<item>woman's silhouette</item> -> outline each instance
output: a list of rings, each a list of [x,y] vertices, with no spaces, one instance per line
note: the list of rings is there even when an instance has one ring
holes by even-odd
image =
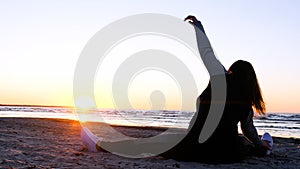
[[[187,135],[182,141],[170,150],[162,154],[163,156],[180,160],[191,161],[200,161],[214,163],[234,162],[242,159],[248,154],[261,156],[265,155],[267,150],[271,148],[267,141],[262,141],[259,137],[256,129],[253,124],[253,115],[254,115],[252,107],[260,114],[265,114],[265,106],[259,84],[253,67],[248,61],[239,60],[232,64],[228,71],[227,71],[216,57],[210,45],[208,40],[205,42],[199,42],[205,33],[203,26],[194,16],[189,16],[184,20],[189,20],[190,23],[195,26],[197,36],[198,46],[203,62],[210,66],[206,66],[210,75],[210,82],[207,87],[198,98],[197,103],[197,112],[191,122],[191,126]],[[216,129],[206,142],[200,144],[198,140],[200,133],[207,118],[210,107],[215,106],[215,104],[219,104],[217,100],[212,100],[211,93],[211,81],[219,81],[217,79],[225,73],[227,88],[226,102],[223,114],[219,123]],[[243,136],[238,135],[238,125],[239,121],[243,132]],[[194,153],[197,155],[192,155]]]

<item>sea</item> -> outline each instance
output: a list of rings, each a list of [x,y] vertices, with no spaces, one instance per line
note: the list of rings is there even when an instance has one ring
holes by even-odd
[[[134,126],[164,127],[175,128],[187,128],[191,119],[195,112],[185,111],[157,110],[124,110],[104,109],[90,110],[87,112],[78,112],[74,107],[57,107],[25,106],[0,106],[0,117],[15,117],[38,118],[54,118],[78,120],[81,122],[91,121],[92,122],[104,122],[115,125]],[[273,112],[261,117],[254,117],[254,125],[260,135],[268,131],[272,136],[290,138],[300,138],[300,114],[292,113]],[[238,132],[241,132],[240,128]]]

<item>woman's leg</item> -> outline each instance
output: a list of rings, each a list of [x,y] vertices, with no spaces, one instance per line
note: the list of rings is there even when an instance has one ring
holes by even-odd
[[[112,151],[120,149],[120,147],[124,146],[125,144],[128,145],[134,145],[134,142],[131,140],[126,140],[113,142],[109,142],[103,141],[103,139],[95,135],[86,127],[82,127],[81,133],[81,137],[83,144],[87,147],[89,151],[95,152],[100,151],[105,151],[107,150],[102,148],[105,147]],[[128,147],[131,148],[133,147]]]
[[[114,141],[104,141],[104,139],[99,137],[95,135],[87,128],[83,126],[81,133],[81,137],[84,145],[91,151],[96,152],[98,151],[109,152],[126,156],[135,157],[140,157],[144,155],[149,156],[149,154],[157,155],[163,153],[177,144],[178,140],[182,139],[186,135],[183,133],[165,134],[153,137],[147,138],[142,138],[134,139],[136,138],[126,140]]]
[[[107,151],[125,156],[133,157],[154,156],[158,155],[167,151],[173,147],[177,144],[176,141],[180,139],[184,135],[181,133],[177,133],[175,134],[166,134],[153,137],[145,138],[136,138],[124,140],[116,141],[101,141],[97,143],[97,149],[101,151]]]

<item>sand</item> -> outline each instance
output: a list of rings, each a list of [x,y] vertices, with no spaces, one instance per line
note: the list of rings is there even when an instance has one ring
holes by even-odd
[[[138,159],[126,158],[106,152],[89,152],[83,145],[80,136],[81,126],[78,121],[59,119],[18,118],[0,118],[0,147],[1,151],[0,158],[0,168],[90,168],[140,168],[156,168],[160,169],[167,168],[241,168],[265,168],[299,168],[300,164],[300,139],[288,138],[274,138],[274,157],[251,157],[241,162],[232,164],[220,164],[216,165],[193,162],[182,162],[169,159],[164,159],[160,157],[151,157]],[[150,136],[161,131],[153,128],[120,127],[117,129],[137,136]]]

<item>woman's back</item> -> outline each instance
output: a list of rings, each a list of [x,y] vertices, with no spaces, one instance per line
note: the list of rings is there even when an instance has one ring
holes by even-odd
[[[226,98],[225,105],[222,117],[217,127],[211,136],[203,143],[198,143],[200,132],[201,132],[205,122],[211,106],[214,106],[214,104],[223,104],[218,100],[211,100],[211,87],[210,82],[207,87],[198,98],[197,105],[198,109],[191,122],[189,130],[187,136],[177,145],[172,149],[164,154],[164,156],[168,156],[174,158],[178,160],[189,161],[196,161],[212,163],[218,163],[231,162],[239,160],[241,154],[239,154],[239,148],[237,143],[238,139],[238,123],[242,118],[246,118],[251,109],[251,104],[245,101],[241,92],[238,84],[232,80],[232,76],[226,73],[227,90],[227,94]],[[211,77],[211,82],[215,78],[220,78],[217,76]]]
[[[243,119],[247,117],[251,109],[251,104],[244,97],[243,92],[240,88],[238,83],[234,80],[230,74],[226,74],[227,90],[227,94],[226,98],[225,105],[222,117],[217,127],[211,136],[205,143],[199,144],[198,149],[200,155],[199,160],[205,160],[203,161],[211,160],[211,162],[222,160],[223,161],[228,161],[235,160],[239,156],[238,151],[237,141],[238,137],[238,122]],[[199,136],[207,117],[210,107],[216,104],[223,104],[218,100],[211,100],[211,90],[210,83],[200,96],[199,106],[198,107],[196,120],[187,137],[191,138],[189,142],[193,141],[193,142],[198,140]],[[215,76],[210,78],[216,78]],[[209,156],[212,155],[212,157]]]

